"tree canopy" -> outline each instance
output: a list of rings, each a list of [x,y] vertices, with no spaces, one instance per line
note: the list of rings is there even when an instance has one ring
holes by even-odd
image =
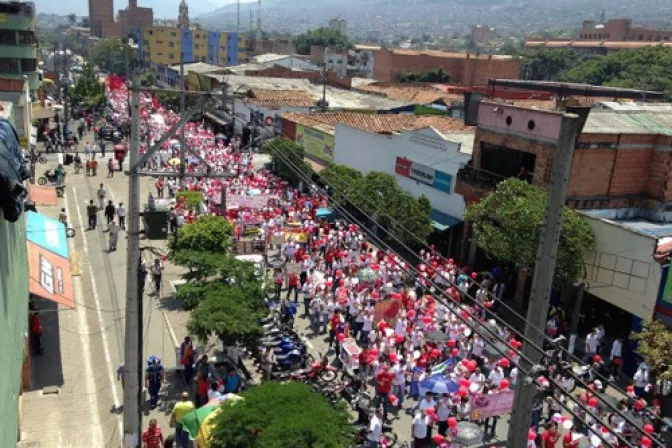
[[[302,179],[305,182],[308,178],[312,178],[313,173],[311,167],[304,161],[305,153],[303,148],[294,142],[286,138],[277,138],[262,144],[261,152],[271,155],[272,163],[274,164],[277,175],[293,186],[297,186]],[[297,173],[297,167],[301,174]]]
[[[224,405],[214,419],[215,424],[212,431],[211,446],[216,448],[340,448],[347,445],[351,440],[352,427],[348,422],[348,415],[344,407],[334,407],[321,394],[313,392],[310,385],[297,382],[282,383],[274,382],[264,382],[259,386],[248,390],[244,395],[244,399],[228,405]]]
[[[423,195],[417,199],[402,189],[393,175],[380,172],[371,172],[364,176],[357,170],[343,165],[333,164],[320,172],[320,176],[330,187],[332,198],[359,218],[369,220],[368,216],[374,217],[383,232],[378,235],[389,240],[396,238],[413,248],[418,246],[417,238],[425,242],[432,230],[430,216],[432,209],[430,201]]]
[[[477,245],[485,251],[487,255],[513,264],[518,268],[533,269],[538,249],[541,228],[545,215],[547,193],[538,187],[517,179],[508,179],[498,184],[494,193],[479,202],[471,205],[465,213],[464,219],[473,223]],[[564,206],[561,235],[554,278],[556,288],[572,284],[583,277],[583,251],[592,247],[594,243],[594,236],[590,225],[582,219],[580,214]]]
[[[659,379],[672,381],[672,349],[672,331],[668,328],[662,322],[653,320],[645,322],[641,332],[636,332],[631,334],[631,338],[638,342],[636,352],[642,356],[651,369],[652,373]]]
[[[405,71],[401,72],[398,76],[398,80],[400,83],[419,82],[437,82],[446,83],[450,82],[451,78],[451,74],[447,72],[442,68],[441,67],[422,73],[418,73],[411,71]]]
[[[546,81],[556,80],[559,74],[572,68],[578,64],[580,60],[578,53],[572,49],[553,49],[541,48],[536,52],[525,55],[521,69],[523,79],[529,80]]]
[[[75,103],[83,102],[89,107],[96,107],[105,101],[105,87],[100,81],[90,65],[91,64],[85,64],[81,73],[71,90],[72,101]]]
[[[93,46],[90,53],[90,58],[91,62],[102,70],[117,75],[126,75],[129,68],[134,62],[136,58],[136,53],[129,45],[118,38],[105,38],[97,41]]]
[[[346,35],[340,32],[339,30],[327,27],[321,27],[299,35],[295,39],[295,46],[298,54],[307,55],[311,53],[311,46],[329,47],[336,50],[341,50],[353,48],[353,41]]]
[[[182,250],[193,250],[205,252],[227,252],[231,245],[231,236],[233,232],[233,228],[228,220],[217,216],[207,215],[201,217],[191,225],[183,226],[178,230],[177,238],[173,239],[169,242],[170,249],[175,252]]]
[[[672,101],[672,48],[656,46],[637,49],[614,52],[607,55],[586,60],[574,65],[564,72],[558,75],[558,80],[563,81],[628,88],[659,91],[664,93],[667,100]]]

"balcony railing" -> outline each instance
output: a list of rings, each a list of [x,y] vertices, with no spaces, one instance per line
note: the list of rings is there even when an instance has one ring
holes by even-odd
[[[506,179],[504,176],[485,170],[474,167],[470,165],[466,165],[457,172],[457,180],[466,182],[471,184],[475,184],[480,187],[486,189],[493,189],[502,181]]]

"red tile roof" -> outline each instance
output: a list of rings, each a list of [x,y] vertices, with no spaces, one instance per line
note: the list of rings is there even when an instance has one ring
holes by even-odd
[[[343,124],[372,133],[383,134],[396,133],[405,130],[415,130],[433,126],[438,132],[468,131],[474,128],[465,125],[462,119],[438,116],[416,116],[410,115],[350,113],[284,113],[281,118],[303,125],[320,129],[333,135],[336,124]]]
[[[358,90],[370,93],[376,93],[384,95],[391,99],[412,102],[418,104],[430,104],[442,101],[446,104],[450,104],[454,101],[463,101],[463,95],[455,94],[448,94],[437,88],[428,85],[413,83],[414,84],[391,83],[373,83],[367,85],[361,86]]]

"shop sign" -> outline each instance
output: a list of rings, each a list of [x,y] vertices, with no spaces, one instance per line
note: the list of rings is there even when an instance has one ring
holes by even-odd
[[[451,194],[452,180],[452,175],[434,169],[430,167],[401,157],[397,157],[395,165],[395,173],[401,176],[409,178],[423,183],[446,193]]]
[[[308,154],[320,160],[328,162],[333,162],[334,158],[335,136],[322,132],[318,130],[298,124],[296,126],[296,143],[304,148],[304,151]]]

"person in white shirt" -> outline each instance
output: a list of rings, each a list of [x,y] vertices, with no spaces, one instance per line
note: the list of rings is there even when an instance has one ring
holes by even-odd
[[[435,409],[436,407],[436,402],[433,398],[432,393],[428,391],[425,395],[425,398],[420,402],[418,406],[420,410],[425,411],[430,408]]]
[[[369,425],[367,440],[367,448],[377,448],[379,447],[382,431],[382,426],[383,412],[381,408],[376,408],[374,415],[371,419]]]
[[[124,205],[120,202],[118,206],[116,211],[119,222],[119,225],[121,229],[125,231],[126,230],[125,226],[125,222],[126,212]]]
[[[623,363],[622,354],[622,341],[618,338],[613,341],[611,350],[610,354],[611,366],[611,374],[610,381],[614,381],[618,373],[620,367]]]
[[[633,377],[635,394],[640,398],[645,395],[645,389],[649,382],[649,376],[648,367],[645,363],[641,363],[638,368],[638,369]]]
[[[416,446],[421,447],[425,446],[429,431],[432,421],[430,417],[426,415],[424,409],[421,409],[415,416],[412,423],[411,432],[412,437]]]
[[[472,385],[477,385],[478,389],[477,390],[481,389],[486,379],[484,375],[481,372],[480,368],[476,368],[469,378],[469,382],[470,381]]]
[[[438,433],[443,436],[445,436],[448,428],[447,419],[451,416],[452,412],[452,402],[448,393],[442,395],[442,397],[437,404],[436,411],[439,422],[438,423]]]
[[[394,375],[394,377],[392,382],[394,395],[398,398],[398,405],[400,409],[403,404],[405,394],[406,380],[406,360],[402,358],[399,362],[394,365],[391,370]]]
[[[503,370],[501,366],[498,366],[491,370],[488,376],[488,379],[493,386],[497,388],[498,388],[501,382],[504,378],[505,376]]]
[[[599,344],[599,340],[595,330],[593,330],[586,336],[585,343],[585,352],[583,360],[584,363],[592,363],[593,356],[597,353],[597,349]]]

